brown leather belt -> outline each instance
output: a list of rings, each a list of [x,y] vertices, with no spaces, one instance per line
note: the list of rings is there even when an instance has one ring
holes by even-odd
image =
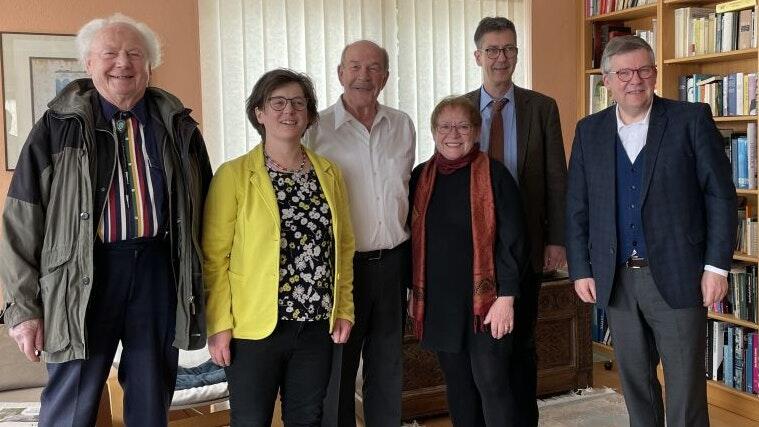
[[[635,258],[631,257],[623,264],[627,268],[631,268],[635,269],[639,268],[648,267],[649,264],[647,260],[643,258]]]

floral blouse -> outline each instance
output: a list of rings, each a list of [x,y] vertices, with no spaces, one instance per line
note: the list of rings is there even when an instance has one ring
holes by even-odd
[[[314,170],[301,173],[282,172],[267,168],[274,188],[280,213],[280,225],[281,231],[280,244],[279,316],[280,320],[313,321],[329,319],[332,309],[333,273],[331,263],[333,256],[333,240],[331,211]]]

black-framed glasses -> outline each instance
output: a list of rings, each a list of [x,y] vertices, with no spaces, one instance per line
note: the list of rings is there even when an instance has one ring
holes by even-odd
[[[436,130],[441,134],[446,135],[452,133],[454,129],[457,130],[460,135],[467,135],[471,133],[473,126],[471,123],[464,122],[464,123],[455,124],[449,123],[443,123],[436,126]]]
[[[480,51],[484,52],[487,57],[491,59],[497,59],[502,51],[506,58],[513,58],[517,56],[518,50],[517,46],[511,45],[507,45],[501,48],[495,47],[488,47],[484,49],[480,49]]]
[[[615,71],[611,71],[607,74],[615,74],[621,81],[625,82],[629,82],[632,78],[636,72],[641,79],[648,79],[653,77],[656,71],[656,65],[646,65],[636,69],[632,69],[626,68]]]
[[[307,108],[308,99],[303,97],[298,97],[288,98],[280,96],[274,96],[268,98],[269,105],[272,109],[277,111],[281,111],[285,109],[288,102],[292,105],[294,110],[301,111]]]

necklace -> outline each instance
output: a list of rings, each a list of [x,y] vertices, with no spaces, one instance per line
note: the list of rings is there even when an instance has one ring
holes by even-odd
[[[264,145],[264,153],[267,164],[271,168],[273,165],[273,168],[281,172],[299,174],[304,170],[306,162],[307,157],[305,152],[302,146],[300,147],[301,157],[301,161],[299,165],[296,169],[290,169],[283,166],[270,157],[266,151]]]

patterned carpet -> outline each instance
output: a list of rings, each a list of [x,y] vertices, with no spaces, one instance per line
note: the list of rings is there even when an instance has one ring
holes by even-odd
[[[539,427],[629,427],[629,420],[623,397],[610,388],[594,389],[588,388],[571,394],[538,401],[540,412]]]

